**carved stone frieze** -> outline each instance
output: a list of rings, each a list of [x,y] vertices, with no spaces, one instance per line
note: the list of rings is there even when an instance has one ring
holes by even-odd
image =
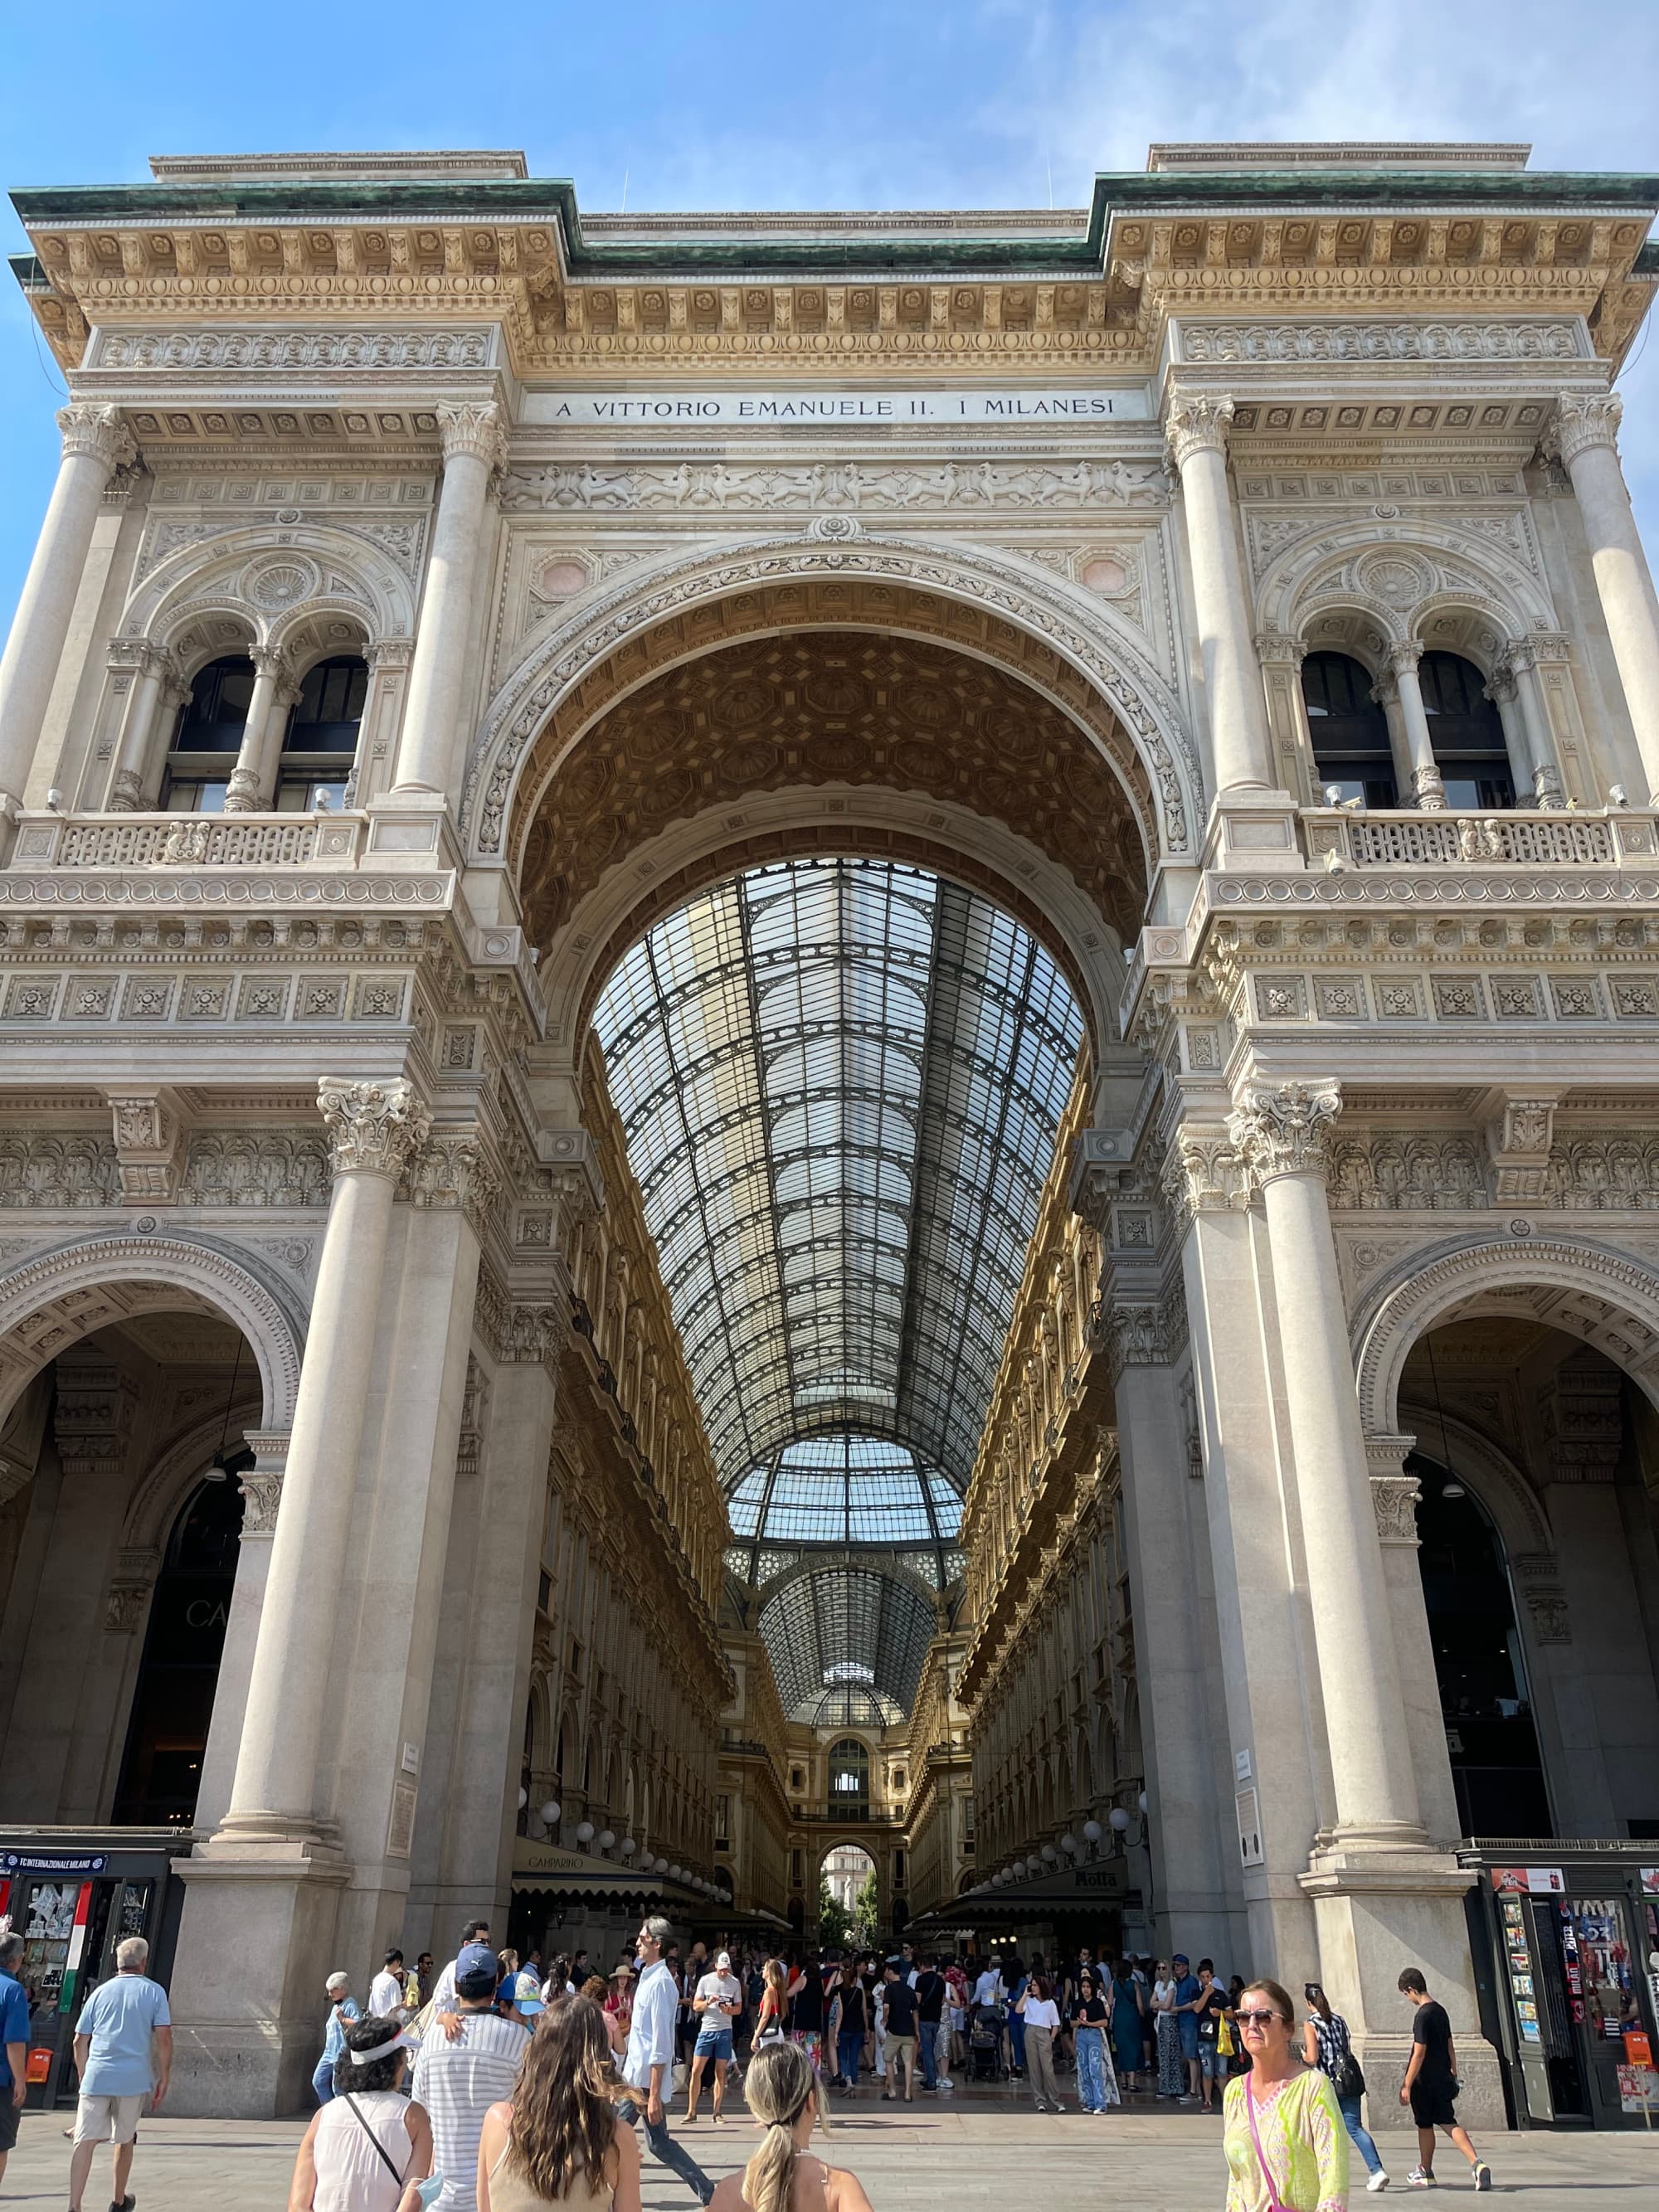
[[[1109,1376],[1115,1388],[1127,1367],[1169,1364],[1170,1352],[1164,1314],[1157,1300],[1136,1301],[1112,1299],[1104,1315],[1105,1348]]]
[[[501,1176],[476,1130],[436,1129],[409,1163],[402,1193],[417,1210],[461,1208],[479,1225],[488,1220],[501,1188]]]
[[[893,465],[852,461],[728,467],[723,461],[659,467],[597,468],[591,464],[514,465],[505,476],[500,502],[507,514],[565,511],[605,514],[652,510],[695,514],[732,511],[890,513],[1168,507],[1170,493],[1159,463],[1119,459],[1109,464],[1084,458],[1073,464],[987,461],[969,465],[952,461]]]
[[[315,330],[296,329],[206,331],[199,329],[101,332],[90,365],[101,368],[165,368],[191,370],[474,368],[489,365],[490,335],[483,331]]]
[[[1380,1541],[1386,1546],[1418,1546],[1419,1540],[1415,1512],[1420,1496],[1420,1486],[1414,1475],[1372,1474],[1370,1480],[1373,1508]]]
[[[275,1534],[284,1478],[283,1470],[273,1468],[254,1469],[239,1478],[246,1505],[241,1531],[243,1536]]]
[[[123,1199],[129,1205],[173,1203],[178,1187],[185,1131],[176,1103],[164,1089],[136,1087],[108,1093]]]
[[[1276,1089],[1259,1088],[1247,1092],[1229,1118],[1228,1129],[1235,1149],[1254,1185],[1261,1185],[1285,1175],[1326,1175],[1328,1127],[1341,1111],[1341,1091],[1335,1082],[1308,1084],[1295,1080]]]
[[[1241,1203],[1247,1194],[1243,1163],[1232,1137],[1222,1129],[1188,1124],[1178,1129],[1170,1141],[1162,1173],[1162,1188],[1181,1230],[1195,1212],[1227,1210]]]
[[[1486,1207],[1489,1201],[1485,1168],[1475,1137],[1468,1133],[1374,1132],[1366,1137],[1345,1138],[1330,1146],[1328,1188],[1333,1208],[1362,1211],[1425,1211]]]
[[[428,1136],[432,1118],[407,1079],[399,1078],[377,1082],[326,1077],[319,1085],[319,1104],[328,1133],[332,1171],[337,1175],[362,1171],[398,1178]]]
[[[110,1138],[89,1133],[43,1133],[0,1131],[0,1208],[94,1208],[118,1203],[123,1182],[114,1146]]]
[[[330,1182],[329,1149],[323,1134],[313,1130],[251,1130],[196,1132],[188,1141],[184,1174],[177,1197],[180,1204],[219,1207],[309,1207],[326,1205]]]
[[[1569,320],[1504,321],[1500,322],[1402,321],[1266,323],[1182,322],[1181,358],[1190,363],[1279,362],[1570,361],[1582,357],[1577,325]]]
[[[1546,1195],[1553,1135],[1553,1118],[1560,1094],[1553,1092],[1533,1097],[1513,1093],[1505,1094],[1498,1115],[1485,1126],[1486,1146],[1494,1170],[1494,1195],[1498,1203],[1536,1202]]]

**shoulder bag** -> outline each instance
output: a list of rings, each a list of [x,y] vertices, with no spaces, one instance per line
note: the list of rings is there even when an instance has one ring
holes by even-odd
[[[401,2195],[407,2185],[380,2138],[362,2112],[352,2093],[345,2090],[341,2095],[370,2141],[377,2154],[396,2184]],[[442,2175],[434,2175],[417,2185],[421,2191],[422,2206],[430,2205],[442,2187]]]
[[[1254,2145],[1267,2193],[1269,2212],[1288,2212],[1278,2193],[1261,2143],[1255,2100],[1251,2093],[1251,2078],[1248,2075],[1242,2078],[1241,2093],[1244,2100]]]

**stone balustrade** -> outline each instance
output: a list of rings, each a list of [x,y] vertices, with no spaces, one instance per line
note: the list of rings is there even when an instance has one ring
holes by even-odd
[[[64,814],[26,814],[20,823],[7,866],[11,870],[179,867],[267,868],[351,866],[364,848],[367,818],[362,816],[294,815]]]
[[[1358,811],[1304,809],[1301,817],[1308,860],[1329,870],[1396,866],[1617,867],[1629,860],[1650,862],[1659,849],[1659,819],[1652,812],[1622,810],[1589,813],[1516,810],[1484,813]]]

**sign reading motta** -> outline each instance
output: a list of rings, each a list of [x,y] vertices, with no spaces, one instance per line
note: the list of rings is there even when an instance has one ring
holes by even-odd
[[[1151,410],[1146,386],[1079,390],[1027,386],[1014,389],[939,391],[863,390],[837,392],[797,390],[691,393],[665,392],[611,394],[545,391],[528,395],[525,415],[529,421],[607,426],[825,423],[1084,422],[1146,419]]]

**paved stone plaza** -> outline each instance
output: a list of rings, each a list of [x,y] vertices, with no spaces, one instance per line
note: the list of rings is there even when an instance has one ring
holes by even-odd
[[[1218,2122],[1188,2117],[1115,2113],[1088,2122],[1074,2112],[1045,2119],[1006,2094],[988,2094],[897,2116],[871,2101],[837,2119],[829,2155],[859,2173],[878,2212],[959,2212],[1029,2199],[1035,2177],[1044,2197],[1058,2204],[1091,2204],[1119,2197],[1152,2212],[1218,2212],[1225,2192]],[[161,2120],[144,2124],[132,2185],[142,2212],[281,2212],[301,2124]],[[1486,2138],[1498,2193],[1524,2192],[1528,2212],[1563,2212],[1592,2190],[1601,2212],[1640,2212],[1659,2203],[1659,2136],[1529,2133]],[[0,2199],[0,2204],[63,2205],[68,2156],[62,2115],[27,2115]],[[740,2164],[749,2145],[746,2127],[734,2124],[717,2131],[704,2123],[690,2133],[698,2157],[716,2178]],[[690,2203],[688,2193],[647,2158],[646,2212],[675,2212]],[[1382,2139],[1392,2171],[1402,2179],[1411,2162],[1406,2136]],[[100,2158],[85,2200],[89,2212],[101,2212],[107,2168]],[[1470,2193],[1462,2161],[1453,2154],[1443,2166],[1446,2190]],[[1351,2191],[1352,2202],[1364,2201],[1363,2175]],[[1041,2144],[1042,2166],[1034,2178],[1032,2150]]]

